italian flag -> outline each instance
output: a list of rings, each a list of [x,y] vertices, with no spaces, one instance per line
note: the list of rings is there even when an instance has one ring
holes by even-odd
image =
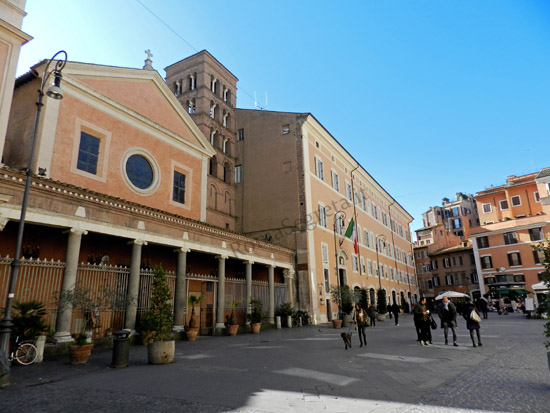
[[[354,251],[356,255],[358,253],[358,249],[357,234],[356,227],[353,218],[352,218],[345,233],[345,236],[351,240],[354,244]]]

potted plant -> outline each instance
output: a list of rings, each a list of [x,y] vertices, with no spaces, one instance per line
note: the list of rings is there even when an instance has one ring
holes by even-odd
[[[353,310],[353,294],[348,285],[341,285],[343,286],[332,287],[331,291],[331,295],[334,301],[337,303],[339,311],[339,318],[340,322],[337,320],[333,320],[333,326],[336,328],[344,327],[348,325],[351,320],[351,314]]]
[[[377,292],[377,310],[378,314],[376,319],[383,322],[386,318],[387,309],[386,292],[384,289],[378,289]]]
[[[44,317],[46,314],[46,310],[41,302],[33,300],[25,302],[15,301],[14,304],[13,331],[14,336],[19,337],[20,341],[29,340],[34,340],[38,351],[36,362],[42,362],[44,350],[46,339],[46,331],[48,327],[44,321]]]
[[[231,304],[231,312],[229,316],[226,316],[226,320],[225,325],[228,331],[229,336],[234,336],[236,335],[238,331],[239,325],[234,318],[234,309],[238,306],[240,305],[241,301],[239,301],[233,300]]]
[[[285,321],[287,327],[291,327],[292,325],[292,316],[294,315],[295,311],[290,302],[285,302],[280,305],[279,312],[281,319]]]
[[[265,313],[263,311],[263,305],[262,301],[258,300],[251,300],[250,305],[250,312],[248,315],[248,319],[251,324],[252,333],[260,333],[261,324],[265,317]]]
[[[190,295],[188,298],[188,305],[191,309],[190,319],[188,325],[185,329],[186,335],[188,341],[194,341],[198,335],[199,327],[196,319],[195,310],[195,306],[199,305],[203,300],[205,296],[199,295],[200,296]]]
[[[172,363],[174,359],[175,345],[171,330],[173,323],[173,316],[172,295],[166,279],[166,272],[160,267],[154,270],[152,281],[152,286],[151,295],[148,308],[144,316],[145,323],[152,329],[152,340],[147,346],[148,362],[151,364],[165,364]]]

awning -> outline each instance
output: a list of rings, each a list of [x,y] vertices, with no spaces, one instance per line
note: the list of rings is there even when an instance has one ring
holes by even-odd
[[[490,289],[488,293],[484,294],[484,296],[495,295],[499,296],[502,295],[507,295],[512,293],[517,295],[521,295],[532,294],[532,292],[525,289],[520,288],[517,288],[513,289]]]

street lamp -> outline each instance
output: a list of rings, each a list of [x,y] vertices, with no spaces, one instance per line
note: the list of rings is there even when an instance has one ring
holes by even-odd
[[[15,294],[15,289],[20,263],[20,259],[27,206],[31,182],[34,155],[37,132],[44,93],[44,88],[49,77],[53,74],[54,78],[54,83],[47,89],[46,94],[49,97],[58,100],[63,99],[63,92],[60,86],[62,77],[61,73],[67,61],[67,53],[63,49],[54,55],[48,62],[45,68],[40,88],[38,91],[38,100],[36,104],[37,108],[34,129],[31,142],[30,154],[26,174],[26,180],[23,195],[14,257],[11,266],[10,279],[4,317],[0,323],[0,356],[5,357],[7,366],[9,366],[7,359],[8,358],[11,329],[13,325],[11,316],[12,304]],[[61,53],[65,58],[56,61],[54,67],[48,71],[50,65]]]
[[[341,230],[344,225],[344,220],[346,216],[344,212],[342,211],[337,211],[334,216],[334,224],[333,222],[334,229],[334,244],[335,248],[336,270],[337,286],[339,287],[340,286],[339,277],[339,273],[338,252],[338,248],[341,244],[341,241],[338,246],[336,235],[336,224],[339,219],[341,219],[341,223],[340,228]],[[341,218],[339,218],[339,215],[341,215]]]
[[[384,241],[384,246],[387,241],[384,235],[377,235],[376,238],[376,247],[377,267],[377,271],[379,279],[379,289],[382,289],[381,282],[381,274],[379,260],[379,238],[382,238]]]

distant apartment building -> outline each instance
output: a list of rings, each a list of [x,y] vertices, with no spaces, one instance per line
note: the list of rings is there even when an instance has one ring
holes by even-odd
[[[319,322],[326,322],[337,315],[338,309],[330,296],[331,286],[348,285],[355,290],[367,288],[371,302],[376,302],[376,289],[386,289],[388,301],[411,304],[417,295],[409,227],[412,217],[353,157],[323,126],[314,116],[308,113],[275,112],[237,109],[237,167],[241,172],[238,176],[236,196],[238,228],[252,237],[270,240],[296,250],[297,289],[298,305],[305,309],[311,308],[313,319]],[[352,218],[356,225],[358,249],[344,234]]]
[[[505,184],[493,187],[476,193],[476,201],[480,216],[480,227],[473,229],[470,236],[473,245],[479,279],[479,290],[497,296],[507,296],[512,298],[516,295],[522,295],[532,292],[532,286],[540,281],[540,276],[544,268],[543,264],[544,256],[531,248],[550,235],[550,222],[549,218],[550,208],[550,169],[546,168],[538,172],[519,176],[509,176]]]
[[[416,230],[417,240],[414,248],[415,260],[421,294],[427,297],[436,297],[440,292],[451,290],[465,293],[473,297],[479,296],[478,279],[471,244],[467,241],[463,241],[457,236],[446,228],[443,223]]]
[[[428,227],[442,223],[447,230],[463,240],[467,240],[471,228],[479,227],[479,219],[474,196],[461,193],[456,193],[456,200],[452,201],[447,198],[443,198],[441,206],[431,207],[427,212],[423,213],[423,223],[424,227]]]

